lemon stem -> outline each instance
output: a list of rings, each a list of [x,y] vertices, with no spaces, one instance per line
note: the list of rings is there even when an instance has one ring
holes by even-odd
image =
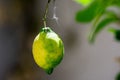
[[[48,0],[45,10],[45,12],[43,18],[44,27],[46,27],[47,19],[48,10],[49,4],[51,1],[52,0]]]

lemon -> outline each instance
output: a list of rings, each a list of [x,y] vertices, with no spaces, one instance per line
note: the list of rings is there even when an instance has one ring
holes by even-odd
[[[62,41],[57,34],[48,27],[44,28],[42,28],[42,29],[39,34],[38,34],[34,40],[33,45],[33,56],[35,61],[37,65],[43,69],[49,74],[50,74],[52,73],[54,68],[62,61],[64,54],[64,46]]]

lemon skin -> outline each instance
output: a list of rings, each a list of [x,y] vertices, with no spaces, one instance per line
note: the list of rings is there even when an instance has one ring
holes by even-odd
[[[59,36],[48,27],[44,28],[42,28],[42,29],[39,34],[38,34],[34,40],[33,45],[33,56],[35,61],[37,65],[43,69],[49,74],[50,74],[52,73],[54,68],[62,61],[64,54],[64,48],[62,40],[59,38]]]

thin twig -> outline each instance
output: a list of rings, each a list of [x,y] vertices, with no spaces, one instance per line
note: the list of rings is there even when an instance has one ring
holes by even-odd
[[[46,5],[45,12],[43,18],[44,27],[46,27],[46,22],[47,24],[46,20],[47,22],[47,17],[49,4],[51,1],[52,0],[48,0],[47,4]]]

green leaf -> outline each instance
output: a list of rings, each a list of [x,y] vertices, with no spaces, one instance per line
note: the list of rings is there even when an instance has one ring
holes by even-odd
[[[120,0],[114,0],[112,4],[117,6],[120,7]]]
[[[120,30],[116,30],[115,35],[115,37],[114,38],[118,41],[120,41]]]
[[[120,29],[109,28],[111,29],[107,30],[112,33],[113,33],[114,37],[116,40],[116,41],[120,41]]]
[[[89,36],[89,40],[91,43],[94,42],[95,39],[98,33],[106,27],[106,25],[107,25],[112,22],[120,20],[116,17],[115,13],[114,15],[111,15],[110,17],[110,15],[105,18],[99,22],[97,26],[93,28]]]
[[[92,4],[91,2],[91,5],[90,5],[86,8],[82,10],[78,11],[75,17],[76,21],[81,22],[89,22],[93,20],[97,15],[101,15],[105,10],[107,6],[107,4],[103,4],[103,1],[99,0],[95,0]],[[104,3],[105,3],[105,2],[104,1]]]
[[[120,80],[120,72],[116,75],[115,80]]]
[[[76,2],[83,5],[84,6],[86,6],[90,4],[93,0],[75,0],[75,2]]]
[[[84,9],[77,12],[75,18],[77,22],[90,22],[95,18],[98,16],[101,16],[103,14],[107,7],[111,6],[113,4],[113,0],[96,0],[94,1],[88,6]]]
[[[116,32],[116,29],[112,28],[109,28],[108,31],[109,32],[113,34],[117,33]]]
[[[114,37],[114,38],[116,41],[120,41],[120,29],[109,28],[109,32],[113,33]]]

